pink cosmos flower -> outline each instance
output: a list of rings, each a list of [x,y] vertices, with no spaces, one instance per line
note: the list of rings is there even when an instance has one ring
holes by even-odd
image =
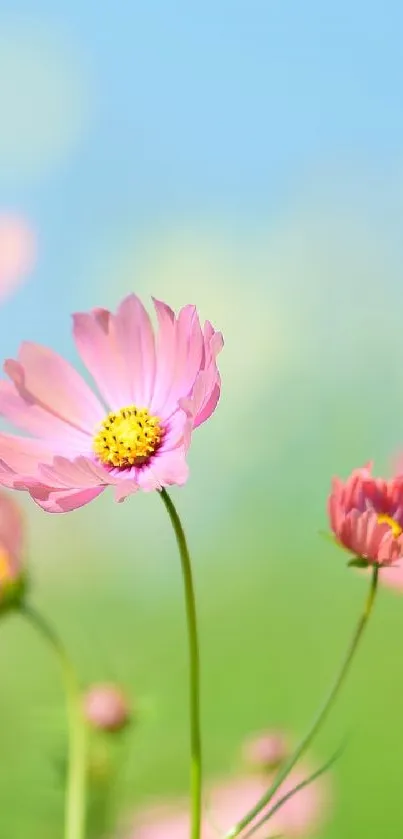
[[[123,692],[119,687],[112,684],[94,684],[86,692],[84,696],[84,715],[88,723],[94,728],[105,731],[112,732],[119,731],[127,725],[130,719],[130,711],[127,699]]]
[[[22,556],[24,536],[24,529],[23,516],[20,508],[8,494],[2,491],[0,495],[0,609],[16,600],[23,589],[23,573]]]
[[[397,477],[387,480],[373,477],[371,473],[372,463],[353,471],[344,483],[338,478],[334,478],[331,492],[328,503],[328,510],[331,527],[339,543],[357,557],[366,560],[368,564],[390,565],[403,557],[403,477]]]
[[[242,776],[233,779],[221,781],[212,787],[207,796],[208,807],[205,812],[202,827],[202,839],[218,839],[223,836],[250,810],[269,787],[272,779],[269,774]],[[256,830],[255,839],[267,839],[271,836],[280,834],[285,837],[312,837],[322,821],[327,806],[327,793],[323,780],[315,782],[296,793],[274,815],[270,820]],[[180,803],[170,807],[158,806],[146,808],[137,815],[128,839],[188,839],[190,827],[189,814],[185,804]],[[309,768],[305,773],[298,771],[291,774],[271,802],[270,807],[310,774]],[[253,826],[267,810],[261,813]]]
[[[32,343],[22,343],[17,360],[6,360],[4,369],[11,381],[0,380],[0,414],[32,436],[26,438],[0,433],[0,483],[28,492],[39,505],[48,512],[66,512],[90,502],[110,485],[114,487],[116,500],[121,501],[138,489],[148,491],[186,482],[188,475],[186,456],[190,444],[192,431],[211,416],[219,400],[220,380],[216,358],[223,345],[222,337],[208,321],[201,327],[195,307],[188,304],[176,315],[165,303],[154,300],[158,325],[157,335],[153,330],[149,316],[138,298],[133,294],[123,300],[115,314],[103,309],[73,315],[73,333],[78,352],[97,385],[99,398],[69,363],[48,348]]]

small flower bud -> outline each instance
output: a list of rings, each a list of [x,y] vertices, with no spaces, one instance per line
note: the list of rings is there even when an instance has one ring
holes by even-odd
[[[279,766],[289,753],[287,739],[281,732],[273,731],[268,731],[255,736],[247,740],[243,749],[243,755],[246,762],[251,768],[262,771],[273,771]]]
[[[126,697],[120,688],[112,684],[96,684],[89,688],[84,696],[84,715],[90,726],[99,730],[110,732],[121,731],[130,721],[130,708]]]

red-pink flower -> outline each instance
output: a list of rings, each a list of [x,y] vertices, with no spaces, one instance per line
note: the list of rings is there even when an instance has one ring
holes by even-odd
[[[402,558],[403,554],[403,477],[397,477],[387,480],[373,477],[371,473],[372,463],[359,469],[354,470],[344,483],[338,478],[334,478],[328,505],[330,524],[338,542],[356,557],[365,561],[369,564],[388,565]]]
[[[243,776],[218,782],[208,792],[202,826],[202,839],[216,839],[226,834],[256,803],[269,787],[274,776],[262,774],[260,775]],[[289,798],[267,822],[257,829],[253,836],[257,839],[267,839],[271,836],[280,834],[285,837],[295,837],[313,836],[325,814],[328,797],[324,781],[316,781]],[[132,831],[128,833],[128,839],[188,839],[190,827],[189,813],[184,804],[178,803],[178,805],[149,807],[138,813]],[[270,804],[250,826],[255,826],[258,820],[281,798],[309,775],[309,769],[303,775],[301,771],[294,771],[282,786]]]
[[[101,308],[74,315],[74,338],[78,352],[97,385],[99,398],[69,363],[48,348],[31,343],[22,343],[17,360],[6,360],[4,368],[11,381],[0,381],[0,414],[34,437],[22,437],[0,434],[0,482],[16,489],[27,490],[38,504],[50,512],[65,512],[88,503],[110,485],[114,486],[116,500],[120,501],[139,488],[148,491],[186,482],[188,475],[186,456],[193,430],[210,417],[216,407],[220,393],[220,380],[216,358],[223,345],[222,337],[208,321],[201,327],[195,307],[188,304],[176,315],[165,303],[154,300],[158,324],[155,335],[149,316],[138,298],[133,294],[123,300],[115,314]]]

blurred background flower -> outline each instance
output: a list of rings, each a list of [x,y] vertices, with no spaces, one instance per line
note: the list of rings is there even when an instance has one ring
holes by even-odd
[[[36,257],[36,236],[28,221],[10,213],[0,213],[0,303],[25,280],[29,277],[35,265]]]
[[[273,798],[271,805],[263,810],[258,818],[251,822],[250,828],[255,828],[254,836],[258,839],[266,839],[271,836],[298,837],[313,836],[323,824],[324,813],[329,814],[329,803],[328,782],[323,779],[315,781],[289,798],[267,822],[258,827],[258,823],[279,800],[311,774],[312,770],[306,766],[293,771]],[[274,777],[273,772],[268,772],[266,762],[260,765],[260,772],[235,776],[222,779],[210,785],[206,792],[206,802],[202,833],[202,839],[215,839],[226,834],[257,802],[270,786]],[[135,818],[134,827],[127,835],[132,839],[187,839],[189,832],[189,816],[184,802],[172,803],[166,806],[156,804],[138,813]],[[275,738],[283,740],[283,733],[265,735],[265,744],[267,748],[270,738],[273,749]],[[264,743],[261,737],[260,746]]]
[[[25,524],[21,508],[11,495],[1,490],[0,495],[0,612],[6,608],[17,603],[25,588],[25,570],[23,562],[23,550],[25,538]]]
[[[347,572],[344,560],[316,534],[326,526],[326,499],[331,474],[348,474],[355,465],[374,458],[381,473],[403,441],[403,389],[399,356],[403,286],[403,145],[401,34],[403,10],[397,0],[385,4],[244,0],[139,4],[72,0],[68,5],[5,0],[0,11],[1,210],[26,220],[39,244],[29,282],[0,307],[1,357],[13,357],[22,338],[43,342],[74,361],[68,313],[96,306],[114,306],[127,291],[171,300],[175,308],[190,300],[225,333],[226,347],[222,356],[223,398],[213,421],[200,431],[191,452],[192,481],[175,495],[194,557],[203,661],[203,716],[206,772],[227,778],[234,748],[245,733],[269,725],[303,731],[339,662],[366,593],[367,580]],[[130,813],[150,796],[181,796],[188,784],[186,650],[180,573],[174,540],[156,498],[138,497],[119,507],[102,498],[70,517],[48,517],[20,498],[29,520],[35,598],[54,619],[87,682],[118,681],[150,698],[152,712],[127,733],[129,754],[119,806]],[[322,838],[396,836],[403,831],[399,743],[403,741],[401,646],[403,634],[403,599],[384,588],[351,678],[317,745],[321,754],[331,754],[347,728],[355,733],[335,770],[338,777],[337,808],[322,830]],[[63,806],[51,765],[56,739],[51,726],[40,729],[25,705],[55,707],[63,700],[47,653],[12,619],[0,631],[0,736],[6,760],[0,761],[0,834],[10,839],[55,839]]]

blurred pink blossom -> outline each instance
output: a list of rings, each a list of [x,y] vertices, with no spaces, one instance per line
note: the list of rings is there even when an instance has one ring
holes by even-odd
[[[401,560],[388,567],[383,568],[379,578],[380,582],[390,588],[403,593],[403,560]]]
[[[6,604],[12,603],[22,590],[23,572],[22,556],[24,537],[24,522],[22,512],[19,506],[9,494],[1,491],[0,496],[0,609]]]
[[[0,213],[0,301],[4,299],[29,276],[35,265],[37,248],[35,235],[33,230],[25,219],[16,215]]]
[[[207,803],[202,828],[202,839],[219,839],[256,804],[259,799],[269,787],[273,776],[262,774],[258,775],[243,776],[218,782],[209,791],[206,799]],[[254,835],[255,839],[268,839],[271,835],[280,834],[285,837],[311,837],[321,824],[327,809],[328,798],[326,786],[322,780],[317,780],[290,798],[275,814],[272,818],[258,829]],[[127,839],[188,839],[190,826],[189,814],[185,804],[180,802],[176,805],[151,807],[139,812]],[[311,771],[307,768],[292,773],[272,800],[270,807],[308,775]]]
[[[150,319],[140,300],[132,293],[119,306],[116,315],[102,308],[74,315],[74,336],[78,352],[98,386],[100,399],[69,363],[46,347],[26,342],[21,345],[18,360],[8,359],[3,366],[11,381],[0,380],[0,414],[33,436],[28,437],[0,434],[0,483],[29,493],[42,508],[50,512],[67,512],[88,503],[110,486],[114,487],[116,500],[121,501],[139,489],[149,491],[186,482],[188,475],[187,455],[193,430],[206,421],[214,411],[220,395],[220,380],[216,359],[223,343],[221,334],[207,321],[202,329],[195,306],[187,305],[176,315],[164,302],[154,301],[159,328],[155,336]]]
[[[361,468],[354,470],[345,482],[334,477],[328,504],[330,524],[337,541],[355,556],[367,560],[368,564],[388,565],[403,557],[403,477],[397,477],[387,480],[373,477],[371,473],[372,463]]]

